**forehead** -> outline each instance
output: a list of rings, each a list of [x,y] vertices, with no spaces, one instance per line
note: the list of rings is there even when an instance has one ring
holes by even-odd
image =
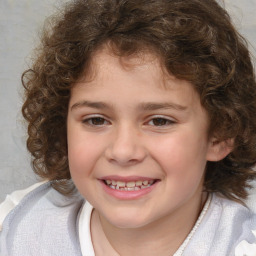
[[[121,70],[125,73],[139,77],[138,75],[143,73],[148,75],[152,80],[156,81],[156,85],[163,89],[174,89],[174,84],[185,84],[194,89],[193,85],[187,81],[178,79],[173,75],[168,72],[164,65],[161,57],[152,51],[145,49],[141,51],[138,51],[130,55],[122,55],[115,53],[110,46],[105,45],[95,52],[92,57],[87,69],[85,71],[76,84],[85,83],[87,84],[96,82],[98,80],[105,80],[110,79],[117,78],[119,71]]]
[[[75,83],[71,91],[71,99],[85,97],[90,97],[101,94],[101,97],[106,101],[110,100],[114,101],[118,97],[124,95],[124,99],[133,104],[135,96],[139,95],[140,102],[169,101],[173,102],[177,101],[182,102],[182,105],[200,105],[200,101],[199,96],[190,82],[178,79],[168,73],[162,64],[161,59],[155,54],[148,51],[139,52],[129,56],[120,56],[114,53],[107,48],[102,48],[95,53],[92,58],[89,67],[81,77],[77,83]]]

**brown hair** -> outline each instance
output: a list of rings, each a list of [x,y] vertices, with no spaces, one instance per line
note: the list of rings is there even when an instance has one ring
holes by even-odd
[[[205,183],[205,190],[211,192],[219,192],[228,198],[235,200],[244,199],[247,195],[246,189],[249,183],[256,175],[252,168],[256,161],[256,85],[252,65],[246,43],[233,26],[226,11],[213,0],[75,0],[66,5],[62,12],[50,20],[45,27],[41,47],[37,50],[37,54],[32,68],[24,72],[22,79],[25,90],[25,101],[22,109],[24,117],[28,122],[28,135],[27,146],[33,157],[33,166],[36,173],[42,177],[53,180],[54,187],[63,193],[69,194],[71,188],[66,185],[71,182],[67,156],[66,121],[71,86],[89,67],[91,58],[97,49],[107,43],[111,44],[114,51],[122,56],[149,49],[160,57],[167,71],[180,79],[184,79],[191,82],[200,95],[202,106],[207,110],[210,120],[210,134],[215,136],[219,141],[227,140],[233,137],[234,147],[231,153],[224,159],[218,162],[208,162],[206,170]]]

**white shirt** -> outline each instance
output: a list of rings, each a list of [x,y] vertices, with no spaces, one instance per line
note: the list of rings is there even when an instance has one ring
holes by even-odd
[[[78,225],[79,233],[79,240],[81,247],[81,251],[83,256],[95,256],[95,255],[91,238],[90,224],[93,207],[87,202],[86,202],[81,210],[81,213],[79,217],[79,227]],[[15,206],[19,204],[23,197],[36,188],[46,182],[41,182],[35,184],[24,190],[16,191],[7,196],[4,202],[0,204],[0,232],[1,230],[2,224],[5,218],[8,214]],[[256,256],[256,244],[250,244],[245,241],[243,241],[237,246],[235,256]],[[248,199],[246,203],[250,209],[254,212],[256,212],[256,187],[250,191]],[[182,247],[189,241],[189,237],[193,231],[189,234],[187,238],[174,255],[175,256],[182,255]],[[209,199],[203,211],[205,215],[207,210],[210,203]],[[200,217],[202,218],[205,216],[200,216],[194,228],[200,224]],[[256,232],[254,232],[254,233],[256,237]]]

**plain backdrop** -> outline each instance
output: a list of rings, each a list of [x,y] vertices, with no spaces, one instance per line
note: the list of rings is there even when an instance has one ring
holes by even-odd
[[[45,18],[54,12],[65,0],[0,0],[0,202],[5,198],[6,194],[19,189],[25,188],[38,180],[33,173],[30,164],[30,157],[26,150],[26,130],[20,113],[20,109],[22,102],[22,88],[20,80],[21,74],[28,66],[30,62],[30,55],[31,51],[37,44],[39,32]],[[256,0],[224,0],[224,5],[232,16],[234,23],[239,30],[248,40],[252,54],[256,57]]]

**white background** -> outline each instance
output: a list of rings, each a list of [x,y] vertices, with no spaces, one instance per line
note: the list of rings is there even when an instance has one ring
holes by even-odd
[[[30,158],[26,150],[26,134],[20,111],[22,100],[21,94],[22,90],[20,79],[22,72],[27,68],[30,61],[29,55],[37,43],[39,32],[45,18],[55,11],[58,6],[65,1],[57,0],[0,0],[0,203],[6,195],[14,190],[24,188],[35,182],[36,178],[31,169],[30,164]],[[252,53],[256,57],[256,0],[225,0],[225,6],[232,15],[234,23],[241,33],[248,39]]]

